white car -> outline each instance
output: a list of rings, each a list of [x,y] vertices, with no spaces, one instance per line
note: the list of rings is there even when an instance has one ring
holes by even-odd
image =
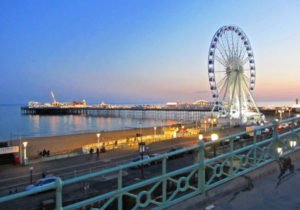
[[[37,180],[35,184],[33,184],[26,186],[25,190],[28,191],[38,189],[45,185],[55,182],[55,180],[59,177],[54,176],[51,176],[47,177],[40,179],[38,181]]]

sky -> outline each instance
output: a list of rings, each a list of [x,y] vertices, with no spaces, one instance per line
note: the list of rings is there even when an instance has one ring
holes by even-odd
[[[28,1],[18,0],[0,0],[0,7],[0,104],[23,103],[30,101],[51,102],[50,90],[54,92],[58,101],[77,101],[85,99],[88,104],[102,103],[121,104],[133,103],[144,104],[165,103],[169,101],[184,101],[189,102],[201,99],[211,100],[211,94],[209,90],[207,63],[208,51],[213,34],[223,25],[238,25],[247,34],[254,52],[256,67],[256,85],[253,97],[258,101],[275,100],[293,100],[300,97],[300,83],[299,79],[300,67],[300,0],[242,0],[238,1],[224,0],[113,0],[32,0]]]

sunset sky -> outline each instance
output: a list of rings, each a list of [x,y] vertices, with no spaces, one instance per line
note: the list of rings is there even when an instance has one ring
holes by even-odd
[[[208,84],[207,67],[208,50],[213,34],[223,25],[235,24],[242,28],[250,40],[254,52],[257,74],[255,93],[255,100],[293,100],[300,97],[300,0],[257,0],[251,1],[183,0],[179,1],[171,0],[38,0],[22,1],[0,0],[0,76],[0,104],[19,103],[26,103],[31,100],[45,102],[51,102],[50,90],[53,90],[58,101],[87,100],[88,104],[104,102],[109,103],[164,103],[168,101],[194,101],[198,99],[212,100]]]

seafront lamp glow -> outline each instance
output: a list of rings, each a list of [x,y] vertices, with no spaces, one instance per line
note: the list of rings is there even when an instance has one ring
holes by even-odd
[[[277,152],[280,156],[283,152],[283,149],[280,147],[277,148]]]
[[[280,119],[281,121],[282,119],[282,115],[284,112],[285,111],[281,109],[279,110],[278,111]]]
[[[212,135],[211,133],[211,140],[214,141],[218,140],[219,136],[218,138],[218,134],[213,133]]]
[[[27,154],[26,150],[28,143],[29,142],[24,141],[26,142],[21,143],[23,144],[24,154],[23,153],[24,158],[23,156],[24,159],[24,166],[27,162]]]
[[[291,140],[289,143],[291,148],[297,147],[296,146],[297,142],[295,140]]]
[[[198,137],[199,141],[202,141],[203,139],[203,134],[199,134]]]
[[[212,133],[211,136],[211,140],[213,143],[213,152],[215,158],[216,156],[216,145],[215,140],[216,142],[219,138],[218,134]]]
[[[97,145],[99,148],[99,139],[101,135],[102,134],[98,133],[96,134],[97,138]]]
[[[156,133],[157,127],[155,126],[153,127],[154,131],[154,139],[156,139]]]

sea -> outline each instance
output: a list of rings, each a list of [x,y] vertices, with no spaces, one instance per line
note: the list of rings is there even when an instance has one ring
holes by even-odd
[[[148,127],[172,125],[178,123],[174,120],[144,119],[143,120],[131,118],[103,117],[95,116],[73,115],[48,116],[36,115],[21,115],[21,105],[0,105],[0,142],[4,142],[9,140],[13,140],[22,138],[26,138],[48,136],[53,136],[73,134],[93,133],[94,132],[106,131],[123,130],[137,128],[144,128]]]
[[[105,131],[124,130],[128,129],[149,127],[170,125],[179,123],[173,120],[147,119],[122,118],[76,115],[47,116],[31,115],[22,115],[20,109],[22,105],[0,105],[0,142],[22,138],[26,138],[48,136],[53,136],[73,134],[91,133],[94,132]],[[257,106],[290,106],[296,103],[292,101],[258,101]]]

